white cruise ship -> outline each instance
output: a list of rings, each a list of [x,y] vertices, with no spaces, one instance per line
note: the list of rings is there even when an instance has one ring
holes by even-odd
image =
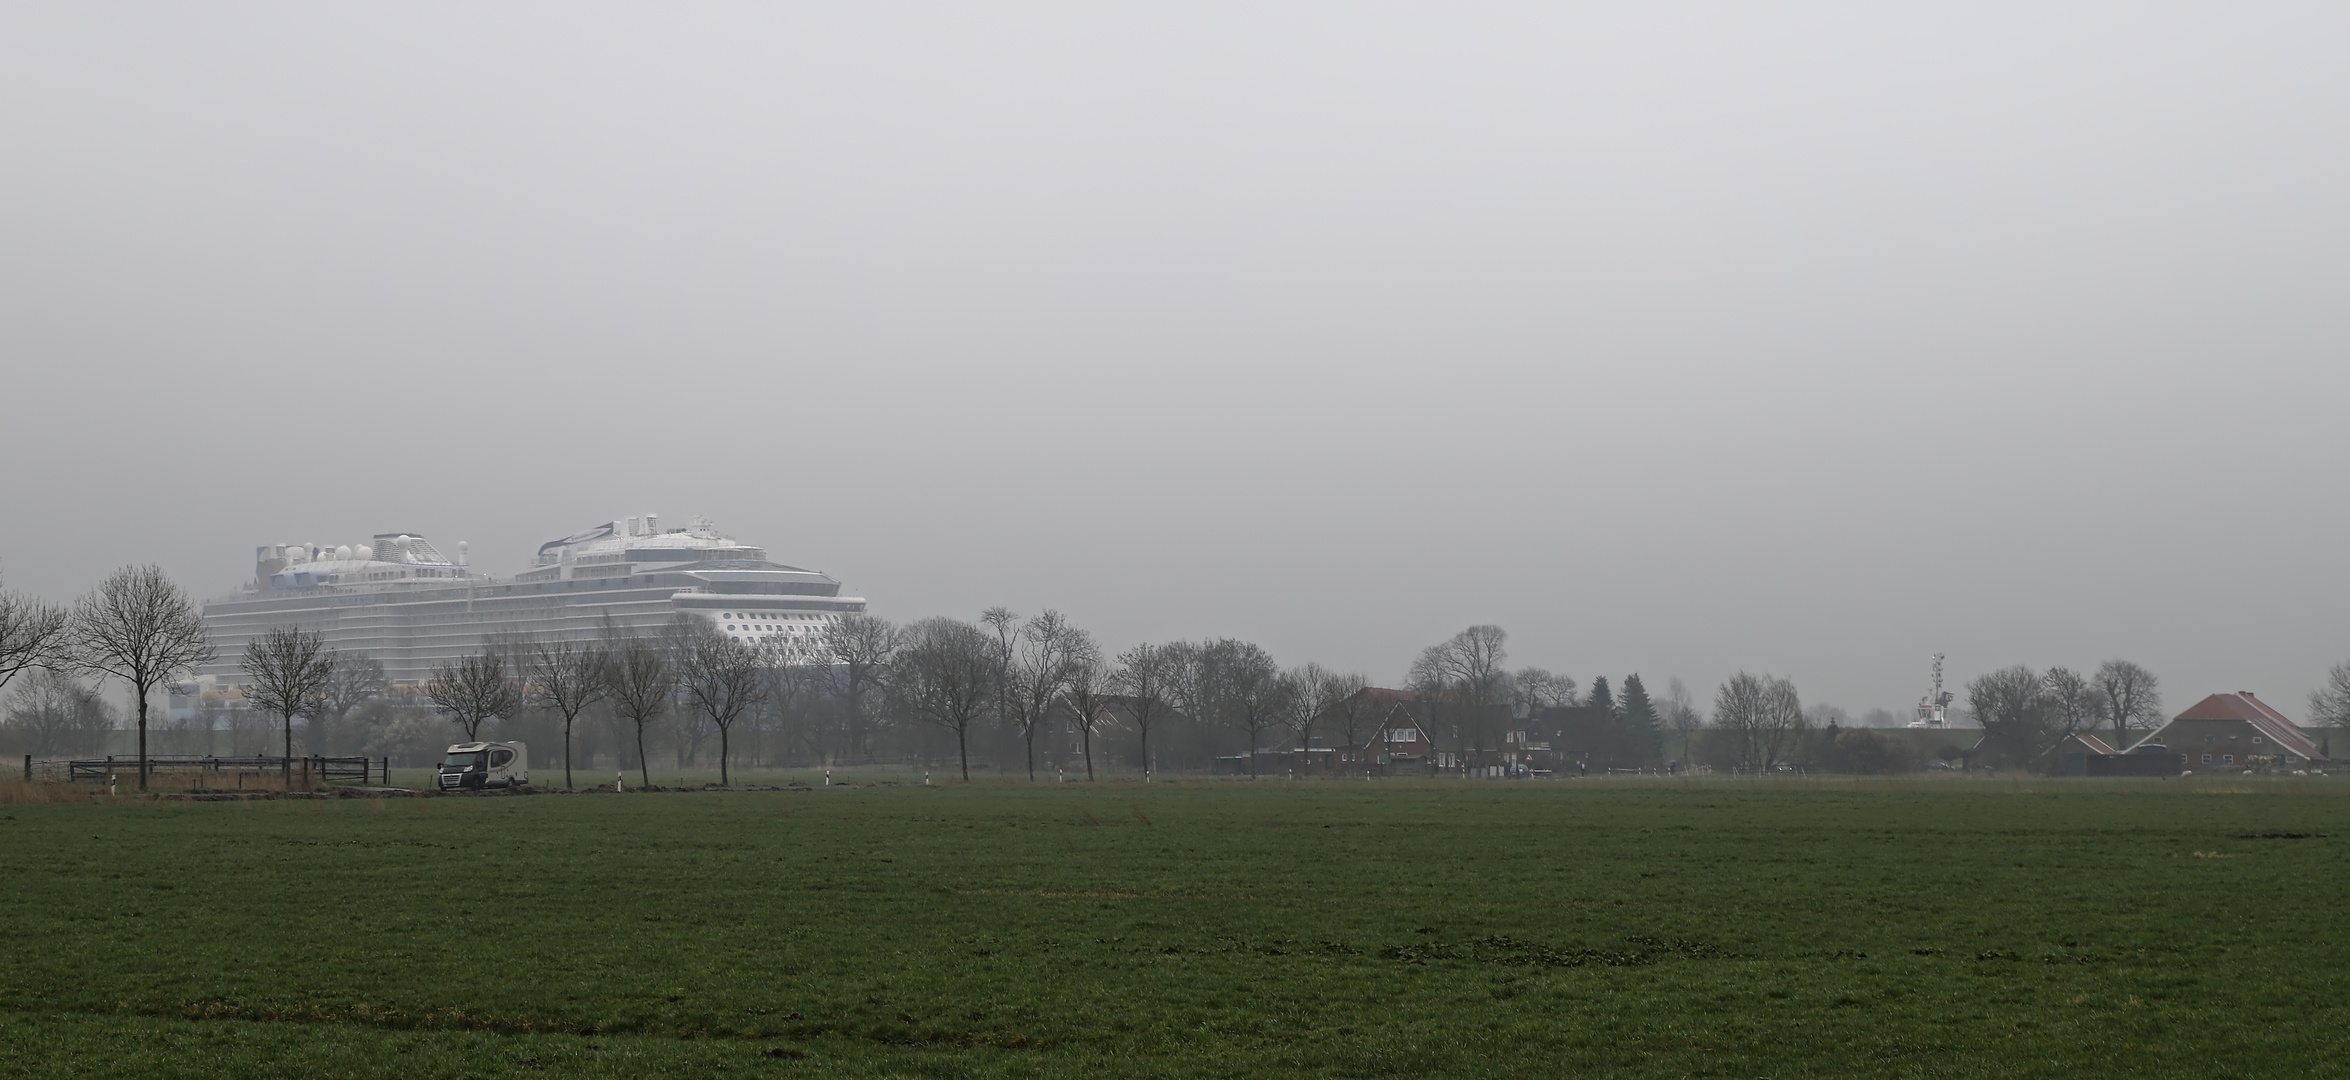
[[[506,580],[474,574],[462,542],[453,560],[415,533],[380,533],[369,543],[331,547],[306,544],[265,545],[256,550],[255,579],[230,596],[205,603],[203,615],[219,658],[198,673],[206,689],[240,686],[244,644],[281,625],[317,631],[338,651],[365,653],[383,663],[388,681],[422,684],[436,666],[482,647],[494,635],[520,633],[539,638],[593,638],[608,616],[625,630],[652,630],[685,613],[706,619],[737,640],[780,653],[809,645],[843,614],[866,610],[863,598],[842,595],[841,582],[823,573],[770,562],[764,549],[738,542],[699,518],[680,528],[661,529],[657,515],[624,518],[541,546],[532,567]]]

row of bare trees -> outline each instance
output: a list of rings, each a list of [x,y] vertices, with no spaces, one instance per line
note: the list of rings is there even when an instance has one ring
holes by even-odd
[[[1094,776],[1094,736],[1112,718],[1138,736],[1147,775],[1154,729],[1174,715],[1244,736],[1250,772],[1270,734],[1284,731],[1307,745],[1320,724],[1349,745],[1360,745],[1391,717],[1362,696],[1368,679],[1310,664],[1284,671],[1260,645],[1232,639],[1145,644],[1108,657],[1091,635],[1054,611],[1023,620],[999,607],[974,624],[936,617],[901,628],[863,613],[844,616],[812,647],[788,653],[755,650],[701,622],[684,618],[653,633],[623,633],[609,626],[593,641],[504,638],[438,667],[423,693],[473,741],[486,723],[532,708],[561,718],[567,786],[571,784],[572,731],[585,711],[601,702],[635,731],[640,777],[649,785],[646,731],[674,712],[707,722],[719,732],[721,781],[729,783],[734,725],[766,702],[824,696],[839,704],[846,750],[869,755],[876,726],[891,720],[929,723],[955,736],[959,767],[968,779],[971,733],[985,723],[1018,733],[1033,780],[1038,736],[1064,717],[1075,732],[1088,777]],[[29,668],[69,669],[122,679],[138,701],[142,785],[152,692],[214,657],[197,608],[157,567],[119,571],[71,611],[0,593],[0,686]],[[1433,703],[1420,721],[1467,750],[1490,746],[1514,710],[1573,700],[1574,681],[1536,668],[1507,673],[1499,627],[1475,627],[1426,652],[1413,669],[1413,684]],[[340,655],[316,632],[282,626],[248,644],[241,661],[249,706],[278,720],[285,758],[292,758],[294,719],[344,717],[360,700],[387,690],[381,665],[362,655]]]
[[[116,711],[83,680],[65,672],[35,668],[17,683],[9,698],[3,727],[11,747],[42,759],[98,752],[116,726]]]
[[[2060,666],[2040,672],[2022,664],[1985,673],[1967,684],[1967,711],[1984,731],[1983,748],[1987,762],[2030,766],[2039,762],[2069,735],[2110,728],[2117,744],[2126,744],[2129,732],[2157,727],[2163,718],[2158,677],[2131,661],[2114,659],[2085,674]],[[1814,725],[1788,678],[1740,672],[1725,681],[1717,694],[1710,730],[1732,750],[1731,760],[1765,771],[1814,748]],[[1667,715],[1678,715],[1678,702],[1667,704]]]
[[[1050,609],[1026,620],[1003,608],[992,608],[975,623],[935,616],[894,631],[880,683],[891,715],[937,727],[954,738],[960,774],[968,781],[973,737],[991,723],[1016,734],[1023,748],[1028,776],[1036,779],[1038,734],[1063,721],[1074,736],[1087,778],[1095,778],[1095,739],[1112,722],[1135,734],[1146,779],[1153,769],[1152,735],[1174,716],[1244,737],[1250,772],[1270,732],[1286,732],[1307,743],[1318,724],[1336,724],[1350,741],[1367,736],[1373,710],[1358,700],[1368,681],[1361,675],[1335,672],[1313,663],[1284,671],[1264,647],[1232,638],[1140,644],[1111,657],[1090,634]]]
[[[1037,738],[1059,716],[1069,716],[1091,778],[1094,734],[1113,713],[1140,736],[1147,771],[1153,727],[1172,714],[1244,734],[1251,771],[1268,734],[1280,729],[1310,743],[1316,724],[1330,722],[1349,743],[1360,742],[1369,710],[1347,706],[1368,680],[1311,664],[1285,672],[1260,645],[1231,639],[1139,646],[1108,658],[1092,636],[1052,610],[1024,620],[999,607],[974,624],[936,617],[900,629],[870,615],[847,615],[812,649],[785,655],[756,651],[697,621],[683,619],[655,634],[607,632],[594,642],[504,640],[440,666],[425,693],[472,741],[486,722],[534,707],[562,717],[568,785],[571,732],[583,710],[604,701],[635,729],[644,777],[643,732],[675,709],[708,721],[719,732],[721,781],[728,779],[733,725],[771,697],[828,691],[842,702],[849,752],[867,751],[877,719],[871,703],[878,690],[893,717],[931,723],[953,733],[966,777],[972,728],[989,721],[1018,732],[1033,780]],[[0,687],[28,668],[70,669],[116,678],[130,685],[137,705],[143,785],[149,707],[155,691],[214,658],[197,606],[156,566],[119,571],[69,611],[10,593],[0,594]],[[381,666],[362,656],[339,656],[316,631],[281,626],[249,644],[241,661],[249,705],[279,720],[285,758],[292,758],[294,719],[341,716],[362,697],[384,690]],[[1413,670],[1414,685],[1437,692],[1464,747],[1487,745],[1508,716],[1504,704],[1571,699],[1574,682],[1533,668],[1513,676],[1501,668],[1503,634],[1497,627],[1476,627],[1427,652]]]
[[[1984,747],[1993,762],[2027,766],[2037,763],[2071,735],[2105,728],[2114,733],[2116,744],[2125,744],[2130,731],[2157,727],[2163,720],[2159,680],[2152,672],[2128,660],[2113,659],[2086,675],[2061,666],[2038,672],[2021,664],[1978,675],[1967,686],[1967,707],[1984,732]]]
[[[870,706],[911,636],[882,619],[856,612],[837,619],[817,641],[790,650],[761,648],[740,642],[701,618],[682,616],[656,628],[622,628],[608,619],[596,638],[535,640],[521,635],[496,636],[481,649],[438,666],[424,693],[473,742],[489,720],[511,720],[522,710],[536,710],[561,721],[566,787],[573,785],[573,737],[583,717],[594,707],[608,709],[632,734],[642,783],[651,786],[647,735],[671,717],[707,725],[718,734],[720,784],[730,784],[737,726],[763,711],[801,706],[818,697],[838,704],[842,737],[852,753],[869,748],[876,721]],[[1055,668],[1040,659],[1035,678],[1049,680]]]
[[[774,691],[774,676],[769,656],[721,632],[705,620],[682,616],[650,632],[624,630],[608,618],[597,638],[535,640],[515,634],[494,638],[486,647],[438,666],[425,692],[434,705],[463,731],[466,741],[478,741],[484,724],[494,719],[511,719],[524,708],[539,709],[561,720],[565,785],[573,787],[573,736],[583,713],[602,702],[634,729],[641,782],[651,785],[644,733],[675,711],[706,720],[719,731],[721,785],[731,782],[732,736],[735,726]]]
[[[890,723],[927,724],[953,736],[961,775],[968,780],[973,735],[987,726],[1016,736],[1034,780],[1039,736],[1066,722],[1092,779],[1096,736],[1112,722],[1137,736],[1147,776],[1154,732],[1172,716],[1241,737],[1251,773],[1268,738],[1283,734],[1309,746],[1318,728],[1349,746],[1362,746],[1395,718],[1395,704],[1364,693],[1369,680],[1311,663],[1284,670],[1262,646],[1230,638],[1140,645],[1110,656],[1092,635],[1050,609],[1028,619],[994,607],[973,623],[939,616],[900,627],[866,613],[843,616],[812,644],[781,652],[744,645],[705,622],[684,617],[647,633],[607,627],[593,640],[500,638],[437,669],[424,694],[473,741],[488,722],[531,709],[561,719],[567,786],[571,784],[572,732],[587,710],[602,705],[634,731],[640,777],[650,785],[646,731],[675,715],[717,732],[721,783],[729,782],[736,725],[775,706],[826,702],[846,756],[872,758],[876,733]],[[1709,725],[1741,762],[1768,769],[1797,751],[1809,726],[1795,688],[1784,678],[1739,672],[1719,687],[1710,724],[1678,681],[1660,702],[1632,675],[1619,697],[1599,678],[1585,697],[1573,678],[1539,668],[1509,669],[1506,632],[1479,624],[1422,651],[1409,671],[1410,717],[1432,743],[1466,763],[1500,747],[1513,725],[1556,706],[1598,705],[1651,747],[1667,728],[1690,734]],[[0,690],[30,671],[42,685],[20,705],[29,725],[65,730],[105,720],[105,709],[77,680],[93,676],[123,682],[135,701],[142,787],[147,783],[147,736],[153,695],[215,657],[197,606],[158,567],[124,567],[69,607],[0,590]],[[1983,674],[1968,685],[1968,707],[1999,760],[2032,762],[2074,733],[2108,727],[2119,737],[2162,720],[2158,679],[2134,662],[2109,660],[2090,673],[2018,666]],[[276,718],[290,760],[294,719],[338,717],[386,688],[381,665],[359,655],[337,655],[318,634],[287,627],[250,642],[241,661],[250,707]],[[2350,663],[2310,698],[2313,723],[2350,722]]]
[[[215,656],[196,604],[159,567],[148,565],[119,569],[68,608],[0,589],[0,690],[25,672],[38,670],[69,677],[85,675],[122,680],[132,691],[137,724],[140,788],[148,785],[147,740],[153,695]]]

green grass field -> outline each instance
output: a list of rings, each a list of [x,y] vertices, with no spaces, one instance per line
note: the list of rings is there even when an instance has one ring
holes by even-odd
[[[2267,1076],[2342,1072],[2350,967],[2334,933],[2350,883],[2350,784],[2310,782],[1518,783],[893,786],[805,791],[219,803],[1,804],[0,1076],[1026,1076],[1715,1075]]]

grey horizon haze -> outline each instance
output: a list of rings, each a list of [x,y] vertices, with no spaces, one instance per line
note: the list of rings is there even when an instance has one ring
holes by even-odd
[[[749,5],[320,5],[0,4],[0,572],[10,586],[65,600],[124,563],[157,561],[200,597],[248,578],[252,546],[416,530],[494,574],[518,570],[539,543],[623,514],[702,515],[787,562],[832,572],[889,618],[1056,607],[1112,644],[1226,634],[1393,682],[1419,649],[1476,622],[1507,627],[1513,663],[1710,688],[1737,668],[1791,675],[1807,701],[1905,709],[1939,650],[1957,682],[1995,666],[2133,659],[2160,673],[2172,712],[2209,692],[2252,689],[2290,713],[2349,648],[2344,455],[2350,12],[2337,5]]]

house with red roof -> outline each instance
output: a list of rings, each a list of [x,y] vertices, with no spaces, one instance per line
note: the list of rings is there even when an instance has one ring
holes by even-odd
[[[2233,693],[2213,694],[2185,710],[2140,743],[2161,743],[2177,756],[2183,768],[2195,771],[2295,771],[2328,764],[2324,753],[2288,718],[2247,690]]]

